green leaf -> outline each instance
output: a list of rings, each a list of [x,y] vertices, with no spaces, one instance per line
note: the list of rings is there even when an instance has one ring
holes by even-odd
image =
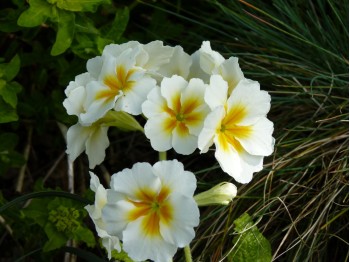
[[[15,109],[10,105],[6,102],[0,97],[0,123],[4,123],[13,122],[18,120],[18,116]]]
[[[11,107],[15,109],[17,105],[17,92],[18,94],[21,90],[21,86],[18,83],[14,82],[8,83],[4,83],[4,81],[0,79],[0,95],[6,103],[8,103]]]
[[[44,228],[44,230],[47,235],[49,239],[45,244],[43,248],[43,251],[46,252],[63,247],[66,243],[68,239],[69,238],[62,233],[56,230],[56,229],[53,224],[49,223],[48,222]]]
[[[257,227],[253,222],[250,216],[246,212],[243,215],[234,221],[235,226],[235,230],[238,234],[233,240],[234,247],[233,251],[229,254],[228,259],[229,261],[248,262],[270,262],[272,258],[271,251],[271,247],[269,242],[259,231]]]
[[[47,18],[49,18],[53,16],[53,14],[52,10],[53,6],[48,3],[44,0],[29,0],[29,3],[30,7],[19,16],[17,23],[18,25],[24,27],[34,27],[40,25],[45,22]]]
[[[75,17],[74,13],[58,10],[57,20],[58,22],[58,31],[56,36],[56,40],[51,50],[51,55],[55,56],[64,53],[70,46],[72,42],[74,35],[75,28],[74,23]]]
[[[4,9],[0,10],[0,18],[1,16],[0,23],[0,31],[5,32],[15,32],[21,29],[17,24],[17,20],[19,15],[22,11],[19,9],[13,10],[15,9],[9,8]]]
[[[42,227],[43,227],[47,224],[48,218],[48,211],[47,207],[51,200],[53,199],[47,198],[43,198],[41,199],[34,199],[31,201],[29,206],[24,209],[23,210],[23,214],[27,217],[32,219],[38,224]]]
[[[1,63],[0,66],[0,78],[1,78],[8,82],[12,80],[18,73],[20,69],[20,60],[18,55],[15,55],[11,60],[9,63]]]
[[[95,12],[98,6],[105,3],[109,4],[111,2],[108,0],[73,0],[75,1],[69,0],[49,0],[50,3],[55,4],[56,4],[58,8],[63,9],[68,11],[79,12]]]
[[[0,136],[0,152],[7,150],[12,150],[17,145],[18,141],[18,137],[16,134],[12,133],[1,133]]]
[[[90,247],[94,247],[95,245],[95,238],[93,233],[92,232],[92,231],[85,227],[79,227],[74,233],[74,239],[80,241],[84,242]]]
[[[118,41],[123,34],[128,24],[129,18],[129,11],[128,7],[124,7],[123,9],[118,9],[115,16],[114,20],[111,26],[110,25],[110,29],[108,32],[104,37],[112,40],[116,42]]]
[[[104,125],[109,126],[114,126],[124,131],[138,131],[136,130],[143,132],[143,128],[142,127],[135,118],[127,113],[120,111],[109,111],[103,119],[101,120]]]

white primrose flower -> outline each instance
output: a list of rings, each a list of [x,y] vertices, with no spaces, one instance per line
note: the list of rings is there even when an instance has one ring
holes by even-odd
[[[86,93],[86,98],[84,106],[87,112],[81,115],[81,121],[84,123],[92,123],[103,117],[109,110],[113,109],[117,111],[124,111],[130,114],[135,115],[141,114],[141,105],[150,90],[156,85],[156,81],[146,74],[143,68],[136,66],[136,57],[142,50],[138,47],[134,48],[128,48],[121,52],[117,57],[106,55],[89,60],[87,65],[88,71],[98,79],[87,84]]]
[[[75,80],[70,82],[66,89],[65,88],[65,93],[67,97],[63,102],[64,107],[65,107],[68,114],[71,115],[77,115],[80,121],[80,115],[84,113],[85,113],[84,102],[85,104],[86,96],[86,85],[90,82],[94,80],[96,80],[88,73],[84,73],[75,77]]]
[[[109,235],[105,229],[105,224],[102,218],[102,208],[106,205],[107,201],[107,191],[100,182],[98,177],[94,173],[90,172],[90,187],[93,192],[95,192],[95,201],[93,205],[88,205],[84,207],[88,211],[89,215],[93,221],[98,235],[102,240],[102,244],[106,249],[108,254],[108,258],[111,259],[112,250],[116,250],[121,251],[120,242],[118,237]]]
[[[143,103],[142,108],[143,113],[148,119],[144,127],[146,137],[150,139],[151,144],[154,149],[158,151],[165,151],[173,148],[178,153],[187,155],[193,153],[197,147],[198,141],[198,136],[203,126],[204,119],[210,111],[204,100],[204,95],[206,86],[201,79],[192,79],[188,82],[181,77],[176,75],[170,78],[164,78],[160,86],[153,89],[149,94],[146,101]]]
[[[111,235],[121,236],[123,243],[123,248],[133,260],[140,261],[150,259],[154,261],[170,261],[176,252],[178,247],[183,247],[189,244],[195,235],[194,229],[199,223],[199,210],[193,196],[196,186],[196,179],[193,173],[184,170],[182,163],[174,160],[172,161],[161,161],[152,166],[147,163],[137,163],[130,169],[126,169],[113,175],[111,182],[111,190],[107,192],[107,203],[102,211],[102,217],[106,224],[107,232]]]
[[[89,163],[89,168],[93,168],[104,160],[105,156],[105,150],[109,145],[109,140],[107,134],[109,127],[104,125],[99,122],[93,124],[88,126],[84,126],[78,123],[70,127],[67,132],[67,148],[66,152],[69,156],[70,160],[73,161],[84,151],[85,151],[88,157]]]
[[[108,45],[104,48],[103,55],[108,56],[118,57],[122,52],[128,48],[132,48],[133,49],[138,48],[139,50],[135,58],[135,66],[140,67],[144,69],[146,74],[150,76],[160,82],[163,76],[160,72],[164,66],[168,66],[171,58],[172,60],[174,56],[173,53],[177,51],[174,47],[164,46],[162,41],[153,41],[147,44],[142,44],[136,41],[131,41],[126,43],[118,45],[116,44],[112,44]]]
[[[266,116],[270,108],[270,95],[265,91],[260,90],[259,82],[246,79],[240,81],[227,99],[228,83],[219,75],[213,75],[210,80],[210,84],[205,93],[205,100],[212,111],[205,120],[203,129],[199,135],[198,142],[198,147],[202,153],[207,152],[210,146],[214,143],[216,148],[215,155],[222,169],[240,183],[247,183],[251,181],[253,172],[261,171],[264,157],[269,155],[273,152],[274,140],[272,136],[273,128],[273,123],[266,118]]]
[[[192,59],[193,61],[190,73],[191,77],[198,77],[204,80],[205,83],[209,82],[210,76],[216,74],[221,75],[226,82],[228,82],[229,89],[227,94],[230,95],[237,84],[240,80],[244,79],[243,73],[239,66],[237,57],[230,57],[229,59],[225,59],[220,53],[211,49],[210,41],[203,41],[201,48],[192,55]]]

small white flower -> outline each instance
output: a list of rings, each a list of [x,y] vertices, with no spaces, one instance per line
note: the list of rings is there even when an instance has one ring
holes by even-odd
[[[211,76],[216,74],[221,75],[223,79],[227,82],[229,87],[228,94],[229,96],[233,90],[240,80],[244,79],[243,73],[239,66],[237,57],[230,57],[229,59],[225,59],[220,53],[211,49],[210,41],[203,41],[201,48],[192,55],[191,57],[193,61],[192,62],[190,77],[198,77],[202,79],[206,83],[208,83]]]
[[[63,104],[66,109],[68,114],[71,115],[76,115],[80,120],[80,115],[84,113],[85,113],[84,102],[85,104],[86,96],[86,85],[92,81],[95,80],[89,73],[84,73],[75,77],[75,80],[70,82],[66,89],[65,88],[65,93],[67,97],[64,101]]]
[[[141,114],[141,103],[145,100],[148,93],[155,85],[156,81],[145,74],[145,69],[135,66],[137,54],[142,51],[137,47],[133,49],[131,48],[126,49],[117,57],[105,55],[99,58],[95,58],[88,63],[88,71],[98,72],[97,80],[87,84],[86,93],[86,98],[84,106],[87,112],[81,115],[81,119],[83,123],[90,124],[103,117],[109,110],[114,109],[118,111],[123,111],[135,115]]]
[[[224,172],[228,173],[231,176],[238,182],[243,183],[247,183],[251,181],[253,172],[262,170],[263,157],[269,155],[273,152],[274,140],[272,136],[273,128],[273,123],[265,117],[270,108],[270,97],[268,93],[260,90],[259,83],[251,80],[241,80],[232,92],[228,99],[228,83],[219,75],[211,76],[210,85],[205,94],[205,100],[212,111],[206,118],[203,129],[199,135],[198,146],[202,153],[207,152],[210,146],[214,143],[216,148],[215,156]]]
[[[90,187],[93,192],[95,192],[95,200],[94,205],[88,205],[84,207],[88,212],[95,225],[96,231],[98,236],[102,238],[102,244],[106,249],[108,254],[108,258],[111,259],[112,250],[116,250],[121,251],[120,242],[118,237],[109,235],[105,229],[105,224],[103,220],[101,214],[102,208],[106,205],[107,201],[107,191],[100,182],[98,177],[94,173],[90,172]]]
[[[148,119],[144,128],[145,134],[150,140],[152,147],[158,151],[166,151],[173,147],[175,151],[182,154],[191,154],[197,147],[198,135],[203,126],[203,121],[210,110],[204,101],[204,94],[206,86],[201,79],[192,79],[188,82],[181,77],[176,75],[170,78],[164,78],[160,88],[154,88],[150,93],[142,106],[143,113]]]
[[[69,156],[70,160],[73,161],[84,151],[85,151],[88,157],[89,163],[89,168],[93,168],[104,160],[105,156],[105,149],[109,146],[109,142],[107,134],[109,127],[103,125],[98,122],[88,126],[84,126],[79,123],[72,126],[68,129],[67,136],[67,148],[66,152]]]
[[[184,170],[183,165],[174,159],[173,161],[161,161],[152,166],[147,163],[137,163],[130,169],[126,169],[112,176],[111,185],[111,190],[107,194],[108,204],[102,209],[102,215],[103,219],[106,223],[107,231],[110,235],[122,235],[123,248],[131,258],[138,261],[150,259],[154,261],[169,261],[174,255],[178,247],[183,247],[189,244],[195,235],[193,228],[199,224],[199,210],[197,205],[193,198],[193,194],[196,187],[196,180],[194,174]]]

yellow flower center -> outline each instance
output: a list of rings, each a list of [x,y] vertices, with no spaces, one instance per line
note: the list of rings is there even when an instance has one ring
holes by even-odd
[[[246,108],[242,105],[238,104],[230,109],[222,121],[220,127],[217,131],[218,140],[221,147],[226,151],[228,151],[230,145],[233,146],[238,153],[242,152],[244,150],[237,138],[246,138],[250,136],[252,132],[251,126],[240,126],[239,124],[244,118],[247,114]]]
[[[160,235],[160,223],[167,225],[170,225],[173,219],[173,208],[171,204],[168,199],[170,192],[169,188],[163,186],[159,192],[155,192],[148,188],[144,188],[140,190],[136,193],[137,200],[133,200],[129,199],[128,201],[134,205],[134,207],[129,213],[127,219],[130,222],[142,217],[141,227],[144,234],[150,237]]]
[[[96,99],[104,99],[109,100],[113,99],[118,95],[120,91],[123,91],[124,93],[128,92],[132,88],[135,83],[135,81],[130,80],[131,76],[137,71],[135,69],[131,69],[128,71],[124,70],[126,69],[121,65],[120,65],[116,67],[115,74],[107,75],[104,77],[103,82],[109,89],[107,90],[102,90],[96,94]]]
[[[178,94],[173,96],[172,101],[173,109],[170,109],[167,105],[163,108],[165,112],[167,112],[170,116],[167,121],[165,121],[164,125],[164,130],[170,134],[176,127],[178,129],[179,135],[186,136],[190,133],[188,127],[190,125],[194,126],[200,124],[204,117],[203,113],[195,110],[202,105],[203,101],[201,101],[197,98],[189,98],[181,103],[180,94]]]

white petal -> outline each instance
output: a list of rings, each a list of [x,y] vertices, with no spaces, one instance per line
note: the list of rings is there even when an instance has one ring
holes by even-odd
[[[226,60],[219,66],[217,71],[219,72],[219,73],[223,78],[225,80],[228,82],[229,88],[228,94],[232,94],[231,93],[240,80],[244,79],[244,76],[242,71],[238,63],[238,58],[236,57],[231,57],[227,60]]]
[[[161,179],[162,186],[166,186],[171,189],[172,193],[180,194],[185,196],[192,197],[196,188],[196,178],[193,173],[184,170],[184,167],[182,163],[176,160],[169,160],[167,161],[159,161],[153,165],[154,173]]]
[[[203,70],[205,72],[209,74],[211,74],[215,68],[217,68],[221,63],[225,61],[224,57],[220,54],[217,52],[212,50],[209,41],[203,41],[202,45],[199,51],[200,51],[200,66]]]
[[[192,54],[191,57],[192,63],[190,69],[189,74],[187,79],[198,78],[203,80],[205,84],[206,83],[209,83],[209,78],[210,80],[211,73],[209,74],[203,71],[201,67],[200,66],[200,51],[198,50]]]
[[[100,184],[100,180],[99,179],[93,172],[89,171],[90,177],[90,188],[93,192],[97,192],[96,191]]]
[[[186,110],[187,108],[191,108],[191,112],[189,113],[189,117],[192,117],[191,121],[186,122],[186,125],[189,130],[190,134],[198,136],[198,135],[201,130],[203,126],[204,120],[208,114],[210,110],[204,101],[204,94],[206,90],[207,86],[202,80],[198,79],[191,79],[187,87],[183,91],[181,95],[181,104],[182,110]],[[197,120],[193,120],[194,116]]]
[[[71,115],[75,115],[79,116],[82,113],[84,113],[84,104],[86,97],[86,93],[85,88],[84,86],[80,86],[70,91],[69,96],[63,101],[63,105],[66,109],[67,110],[67,114]]]
[[[137,199],[137,194],[141,190],[149,189],[154,192],[158,192],[160,185],[160,181],[158,177],[154,174],[152,166],[148,163],[137,163],[133,165],[132,169],[125,169],[112,176],[111,184],[111,188],[117,192],[121,193],[131,199]]]
[[[70,160],[73,161],[85,150],[85,144],[90,134],[90,127],[88,127],[82,126],[78,123],[69,128],[67,132],[67,148],[66,152],[69,156]]]
[[[101,72],[103,61],[102,57],[100,56],[87,60],[87,69],[88,71],[94,79],[98,79]]]
[[[187,130],[187,134],[184,134],[182,129],[181,129],[179,125],[173,130],[172,135],[172,146],[176,152],[181,154],[188,155],[194,152],[197,147],[197,136],[191,135]]]
[[[121,92],[112,99],[107,99],[102,97],[97,99],[99,93],[105,91],[111,90],[100,82],[94,81],[89,83],[87,87],[87,97],[85,103],[86,112],[80,115],[80,119],[82,123],[86,124],[93,123],[104,116],[105,114],[115,106],[115,102],[122,94]]]
[[[231,108],[237,105],[242,105],[245,110],[245,117],[240,121],[239,125],[250,125],[255,123],[259,119],[266,116],[266,115],[270,109],[270,104],[271,98],[269,94],[265,91],[260,90],[260,86],[258,82],[246,79],[240,81],[233,91],[231,95],[227,101],[227,111],[230,111]]]
[[[105,46],[102,54],[107,57],[110,56],[118,57],[127,49],[134,49],[140,47],[141,45],[139,42],[135,41],[131,41],[121,44],[110,44]]]
[[[164,112],[164,108],[167,108],[166,101],[161,95],[160,88],[156,85],[149,93],[147,97],[147,99],[142,105],[142,111],[144,115],[148,118],[157,117],[158,114],[163,114]]]
[[[170,78],[164,78],[162,82],[161,83],[161,92],[162,96],[166,99],[168,107],[173,110],[177,108],[177,104],[178,100],[177,98],[179,98],[182,90],[186,88],[188,84],[188,82],[180,76],[175,75]]]
[[[211,110],[213,110],[218,106],[223,106],[226,104],[227,100],[228,85],[226,81],[219,75],[212,75],[210,79],[210,84],[206,90],[204,100],[205,98],[205,101],[209,106]]]
[[[105,150],[109,145],[109,140],[107,135],[108,129],[108,127],[107,127],[99,126],[101,127],[96,127],[95,129],[90,135],[86,142],[86,154],[88,155],[89,163],[89,167],[92,168],[99,164],[104,160],[105,156]]]
[[[192,59],[191,58],[188,54],[184,52],[183,48],[181,46],[177,46],[173,48],[173,54],[169,62],[160,67],[161,68],[157,71],[164,76],[169,77],[176,75],[180,76],[186,79],[187,78],[189,74],[189,70],[192,63]]]
[[[105,228],[108,234],[122,238],[122,233],[123,231],[126,227],[129,222],[128,219],[128,214],[134,207],[134,205],[128,201],[122,200],[114,204],[107,203],[102,210],[102,218],[105,223]]]
[[[225,172],[235,179],[237,182],[245,184],[250,182],[252,179],[253,173],[262,170],[262,164],[263,156],[252,156],[245,152],[238,153],[232,146],[229,146],[229,150],[224,150],[217,141],[217,137],[215,137],[214,141],[216,148],[215,156],[219,163],[223,171]]]
[[[236,138],[241,144],[248,153],[253,155],[268,156],[273,152],[274,140],[272,136],[273,128],[273,123],[264,117],[259,119],[255,124],[251,126],[251,132],[249,136],[245,137],[241,137],[237,136]]]
[[[111,259],[113,250],[118,250],[116,251],[121,252],[121,248],[119,238],[114,236],[110,236],[106,237],[103,237],[102,240],[102,245],[104,246],[107,251],[108,255],[108,259]]]
[[[144,131],[147,138],[150,139],[151,144],[152,148],[160,152],[169,150],[172,146],[172,130],[168,130],[166,127],[165,122],[166,124],[169,120],[169,116],[166,112],[155,117],[149,118],[144,127]]]
[[[172,47],[167,46],[163,46],[163,42],[161,41],[154,41],[147,44],[143,45],[143,49],[145,50],[149,57],[146,63],[142,65],[142,67],[148,70],[156,71],[163,65],[169,63],[169,61],[174,51]]]
[[[206,153],[211,145],[213,144],[213,140],[217,129],[220,129],[222,119],[223,119],[225,115],[225,111],[224,107],[217,107],[215,110],[210,113],[209,113],[204,122],[204,124],[203,128],[198,137],[198,147],[201,151],[201,153]]]
[[[146,100],[148,93],[156,86],[156,82],[154,79],[150,78],[143,78],[143,79],[139,81],[133,86],[131,90],[129,90],[122,95],[116,102],[115,109],[117,111],[123,111],[133,115],[138,115],[142,113],[142,109],[141,107],[142,103]]]
[[[92,78],[90,74],[88,73],[83,73],[81,74],[76,76],[74,81],[70,81],[69,84],[65,90],[66,97],[67,96],[69,96],[70,92],[76,88],[77,88],[81,86],[85,86],[90,82],[97,79]]]
[[[163,240],[163,238],[155,236],[156,237],[150,237],[143,234],[141,222],[142,222],[142,216],[140,218],[128,224],[126,228],[123,233],[123,248],[133,260],[139,261],[143,261],[149,259],[156,261],[162,261],[166,262],[170,261],[177,251],[177,247],[174,245]]]
[[[169,242],[179,247],[183,247],[187,245],[192,241],[195,236],[194,227],[198,226],[199,222],[199,210],[197,205],[193,198],[186,197],[182,195],[172,194],[168,199],[174,211],[174,217],[170,224],[170,225],[160,222],[160,230],[161,234],[165,241]]]

